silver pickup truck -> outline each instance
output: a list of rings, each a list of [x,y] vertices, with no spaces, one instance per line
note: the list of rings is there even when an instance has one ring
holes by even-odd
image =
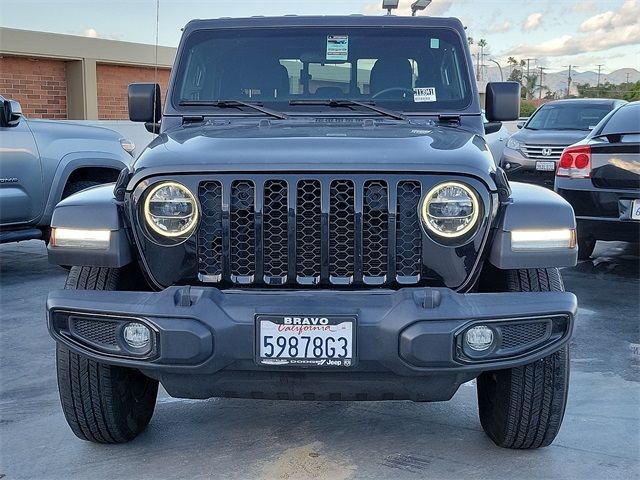
[[[54,207],[63,198],[91,186],[115,181],[120,171],[131,163],[134,145],[115,131],[103,128],[56,121],[27,119],[23,114],[19,103],[0,96],[0,243],[37,239],[49,240],[49,224]]]

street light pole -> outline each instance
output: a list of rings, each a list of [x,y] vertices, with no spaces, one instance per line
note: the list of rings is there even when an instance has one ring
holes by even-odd
[[[489,61],[494,63],[498,66],[500,74],[501,80],[502,81],[504,81],[503,71],[500,64],[495,60],[493,59],[486,59]]]

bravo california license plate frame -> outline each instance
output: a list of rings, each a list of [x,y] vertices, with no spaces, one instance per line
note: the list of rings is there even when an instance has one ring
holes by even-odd
[[[357,314],[305,315],[255,314],[254,319],[254,357],[256,364],[261,366],[315,369],[335,368],[340,369],[353,368],[357,363]],[[285,347],[286,351],[279,356],[281,344],[277,344],[275,339],[268,340],[273,344],[274,351],[265,345],[265,339],[266,333],[274,333],[274,324],[281,329],[281,336],[286,338],[297,337],[301,355],[291,357],[288,350],[289,344]],[[314,342],[313,338],[322,338],[322,355],[317,357],[313,355]],[[343,342],[337,340],[341,337],[347,337],[349,346],[346,356],[337,356],[342,353]],[[328,349],[335,348],[335,356],[326,355]],[[267,331],[263,334],[263,322],[268,322]],[[336,330],[329,334],[328,327]],[[328,342],[326,338],[333,338],[334,342]],[[312,337],[308,342],[304,337]],[[272,353],[271,357],[266,355]]]

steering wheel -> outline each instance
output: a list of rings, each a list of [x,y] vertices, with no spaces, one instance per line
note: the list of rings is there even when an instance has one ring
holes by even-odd
[[[408,88],[402,87],[391,87],[382,90],[371,96],[372,99],[375,99],[382,95],[386,93],[397,91],[402,91],[402,92],[411,94],[413,96],[414,92],[413,90]],[[402,98],[406,98],[406,95],[405,97]]]

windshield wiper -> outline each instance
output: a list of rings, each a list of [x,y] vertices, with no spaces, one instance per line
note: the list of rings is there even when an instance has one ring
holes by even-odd
[[[281,119],[287,119],[288,117],[283,113],[266,108],[259,103],[251,103],[235,100],[219,100],[215,101],[205,100],[183,100],[179,102],[179,106],[206,106],[222,108],[233,108],[244,107],[252,109],[273,117]]]
[[[407,120],[407,117],[401,113],[375,106],[373,102],[369,103],[346,99],[321,99],[317,100],[311,99],[306,100],[290,100],[288,104],[293,106],[298,105],[319,105],[333,107],[344,107],[359,106],[373,111],[386,116],[400,120]]]

